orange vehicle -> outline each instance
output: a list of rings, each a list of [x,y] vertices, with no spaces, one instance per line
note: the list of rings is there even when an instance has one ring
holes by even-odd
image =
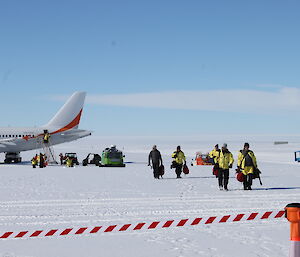
[[[197,152],[196,155],[195,161],[193,161],[191,165],[193,166],[194,164],[195,166],[202,165],[213,165],[210,160],[209,153],[205,154],[200,153],[202,152]]]

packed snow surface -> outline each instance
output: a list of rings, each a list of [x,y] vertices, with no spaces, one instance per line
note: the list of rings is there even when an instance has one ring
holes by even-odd
[[[174,138],[136,137],[92,137],[54,147],[57,156],[60,152],[77,152],[81,162],[89,152],[100,153],[106,147],[114,144],[125,153],[126,168],[101,168],[93,166],[68,168],[61,166],[50,166],[44,169],[32,168],[29,161],[36,151],[22,153],[24,164],[0,165],[0,234],[9,231],[19,231],[99,226],[170,220],[244,213],[282,210],[288,203],[300,202],[300,165],[294,161],[294,151],[300,149],[300,138],[296,136],[288,138],[289,145],[273,145],[274,140],[286,140],[288,137],[255,136],[250,137],[236,136],[223,136]],[[0,256],[11,257],[24,256],[47,257],[88,257],[99,256],[110,257],[114,256],[131,257],[161,256],[168,257],[218,256],[237,257],[271,256],[276,257],[288,256],[289,243],[289,225],[285,218],[218,224],[164,228],[160,229],[106,233],[79,236],[75,235],[20,239],[0,240]],[[211,166],[190,166],[190,174],[176,180],[174,170],[170,170],[171,154],[179,143],[186,155],[189,165],[197,151],[208,152],[213,148],[214,144],[226,142],[236,161],[238,152],[245,141],[249,141],[251,149],[255,152],[262,175],[262,187],[255,179],[252,191],[244,191],[241,184],[234,178],[234,169],[230,170],[229,192],[218,190],[216,178],[212,175]],[[163,179],[154,179],[152,171],[147,165],[148,154],[155,143],[163,155],[166,172]]]

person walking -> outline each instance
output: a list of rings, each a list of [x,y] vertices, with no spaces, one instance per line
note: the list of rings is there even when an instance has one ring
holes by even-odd
[[[173,168],[174,166],[177,177],[177,178],[181,178],[182,168],[183,168],[183,164],[186,165],[186,158],[184,154],[181,150],[181,147],[179,146],[178,145],[176,151],[173,152],[172,156],[173,160],[172,165]]]
[[[234,161],[232,153],[228,150],[227,145],[228,144],[224,143],[220,152],[220,154],[218,160],[219,169],[218,172],[218,179],[219,189],[228,191],[229,173],[229,169],[232,168],[233,163]]]
[[[220,151],[221,151],[219,148],[218,144],[216,144],[213,150],[209,153],[210,161],[214,166],[213,167],[213,176],[214,174],[217,178],[218,177],[218,173],[219,167],[218,160],[220,155]]]
[[[153,174],[155,179],[159,179],[160,173],[160,166],[163,164],[161,154],[159,150],[157,150],[157,146],[155,144],[152,148],[151,152],[149,153],[148,160],[148,166],[151,166],[153,170]],[[150,162],[152,162],[152,167],[150,163]]]
[[[244,176],[243,183],[244,190],[252,190],[252,183],[254,172],[258,169],[257,166],[257,161],[254,152],[249,149],[250,147],[249,143],[245,143],[243,149],[239,151],[237,167],[237,172],[242,172]]]

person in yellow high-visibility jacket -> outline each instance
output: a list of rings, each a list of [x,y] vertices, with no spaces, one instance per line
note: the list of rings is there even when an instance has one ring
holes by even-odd
[[[38,163],[38,158],[37,154],[31,159],[32,167],[35,168],[36,168],[36,167]]]
[[[214,176],[218,177],[218,173],[219,169],[218,160],[220,155],[220,151],[219,147],[217,143],[214,148],[209,154],[210,161],[213,165],[214,163],[213,171],[213,175],[216,175]]]
[[[66,162],[66,166],[69,167],[73,167],[73,160],[71,158],[67,157]]]
[[[209,157],[211,158],[211,162],[214,164],[217,164],[218,163],[218,159],[220,154],[221,149],[220,151],[218,144],[216,144],[213,150],[209,153]]]
[[[184,154],[181,150],[181,147],[179,146],[177,146],[177,150],[173,152],[172,156],[173,160],[171,167],[174,167],[176,172],[177,178],[181,178],[182,168],[183,168],[183,164],[186,164],[186,158]]]
[[[229,169],[232,168],[233,163],[234,161],[232,153],[228,150],[227,145],[228,144],[224,143],[220,152],[220,154],[218,160],[219,169],[218,174],[218,179],[219,189],[228,191],[229,173]]]
[[[50,133],[46,132],[44,135],[43,140],[45,144],[49,143],[50,135],[51,137]]]
[[[251,186],[252,186],[253,175],[255,170],[257,169],[257,161],[255,155],[253,151],[249,150],[249,143],[245,143],[244,146],[243,150],[240,150],[238,157],[237,170],[238,172],[242,172],[244,176],[243,184],[244,188],[244,190],[252,190]]]

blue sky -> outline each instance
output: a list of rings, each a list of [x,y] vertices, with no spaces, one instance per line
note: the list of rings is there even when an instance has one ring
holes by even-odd
[[[300,121],[298,112],[300,105],[297,100],[300,95],[300,15],[300,2],[271,0],[256,1],[155,1],[63,1],[13,1],[0,0],[0,74],[2,119],[0,126],[19,126],[40,125],[47,122],[63,102],[55,100],[59,96],[67,96],[78,90],[87,91],[89,96],[80,127],[94,130],[98,134],[118,134],[120,129],[122,134],[135,135],[150,135],[220,133],[234,134],[249,133],[261,134],[265,133],[298,134]]]

